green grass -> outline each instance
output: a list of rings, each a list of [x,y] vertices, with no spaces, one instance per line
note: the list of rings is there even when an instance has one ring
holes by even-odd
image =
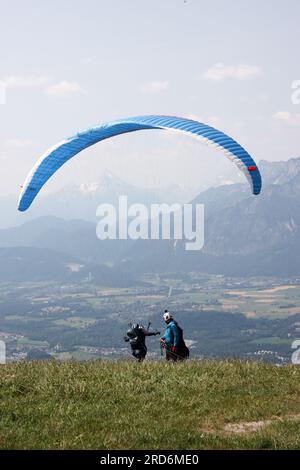
[[[252,344],[263,345],[290,345],[291,343],[289,338],[285,338],[275,337],[276,336],[272,337],[259,338],[251,341]]]
[[[17,342],[18,345],[26,345],[36,347],[45,347],[49,346],[49,343],[46,341],[33,340],[25,337],[21,338],[19,338]]]
[[[9,315],[5,317],[5,321],[14,321],[29,322],[34,322],[32,321],[40,322],[44,320],[41,318],[36,318],[31,316],[21,315]]]
[[[17,363],[0,367],[0,448],[6,449],[207,449],[300,449],[300,368],[296,366],[277,367],[264,364],[241,362],[206,362],[192,361],[180,364],[169,364],[162,362],[147,362],[143,364],[123,361],[117,362],[96,361],[87,363],[59,363],[49,362]],[[263,426],[255,431],[246,427],[243,434],[232,431],[232,425],[250,422],[262,422]]]
[[[95,354],[89,352],[78,350],[71,352],[72,358],[73,359],[77,361],[85,361],[98,359],[96,358],[100,356],[98,356]]]
[[[66,326],[72,328],[85,328],[92,325],[97,322],[97,320],[93,318],[89,318],[85,317],[84,318],[73,316],[75,317],[69,317],[65,319],[61,319],[57,320],[54,321],[54,324],[61,326]]]

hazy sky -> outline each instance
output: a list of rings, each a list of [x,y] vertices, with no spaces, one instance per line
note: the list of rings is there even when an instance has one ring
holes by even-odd
[[[0,164],[1,178],[0,195],[18,192],[27,173],[36,160],[48,147],[82,129],[111,119],[142,114],[169,114],[195,117],[229,133],[241,143],[256,159],[278,160],[300,155],[299,133],[300,127],[300,105],[294,105],[291,100],[293,80],[300,80],[299,52],[300,36],[300,0],[185,0],[8,0],[0,0],[0,53],[1,59],[0,78],[6,87],[6,103],[0,105]],[[48,191],[71,182],[92,182],[106,169],[133,183],[150,186],[171,181],[195,187],[209,181],[236,179],[236,168],[220,154],[208,149],[192,139],[162,132],[146,132],[127,135],[98,145],[69,162],[48,185]]]

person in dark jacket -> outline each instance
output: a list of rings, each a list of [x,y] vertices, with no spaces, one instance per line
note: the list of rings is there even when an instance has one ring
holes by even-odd
[[[164,335],[160,340],[162,345],[166,351],[166,358],[168,361],[171,360],[175,362],[178,360],[182,360],[189,357],[189,350],[186,345],[183,338],[183,331],[178,324],[173,318],[169,311],[165,310],[163,317],[165,322],[167,325]]]
[[[124,341],[130,343],[132,354],[138,361],[138,362],[142,362],[145,358],[147,353],[146,340],[146,336],[151,336],[160,335],[160,332],[155,330],[149,332],[149,329],[145,329],[142,325],[136,324],[132,324],[130,328],[124,337]]]

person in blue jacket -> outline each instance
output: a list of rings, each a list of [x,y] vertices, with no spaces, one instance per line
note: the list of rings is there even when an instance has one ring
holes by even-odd
[[[166,350],[166,359],[175,361],[180,360],[186,359],[189,355],[189,350],[186,346],[183,337],[183,331],[178,324],[173,318],[169,311],[165,310],[163,317],[164,320],[167,325],[164,335],[160,340],[162,345]]]

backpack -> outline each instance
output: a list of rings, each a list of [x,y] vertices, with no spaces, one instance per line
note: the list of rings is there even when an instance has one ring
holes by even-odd
[[[178,331],[179,340],[178,349],[179,355],[183,357],[184,358],[188,358],[190,354],[189,348],[187,347],[183,338],[183,331],[182,329],[174,319],[174,323],[176,324]]]
[[[130,329],[127,331],[127,335],[129,339],[129,343],[130,343],[132,349],[139,349],[146,350],[145,341],[145,336],[142,332],[139,325],[138,324],[136,325],[132,325]]]

